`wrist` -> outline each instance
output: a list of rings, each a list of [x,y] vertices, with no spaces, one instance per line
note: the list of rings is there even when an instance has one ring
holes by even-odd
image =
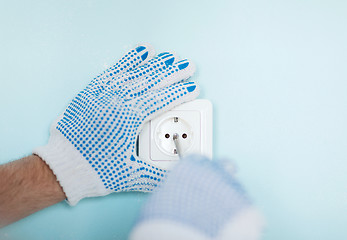
[[[53,172],[47,164],[37,155],[34,154],[28,157],[37,170],[37,172],[41,172],[42,177],[37,179],[37,186],[40,186],[44,181],[47,186],[47,189],[50,189],[51,195],[58,203],[66,198],[64,191],[58,182],[56,177]]]

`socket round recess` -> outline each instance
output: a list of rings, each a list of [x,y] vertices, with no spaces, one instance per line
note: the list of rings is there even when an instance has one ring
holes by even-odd
[[[171,117],[164,119],[160,122],[159,122],[155,130],[155,142],[159,149],[164,153],[171,156],[177,156],[177,150],[175,145],[173,139],[174,134],[178,133],[178,140],[180,148],[181,154],[183,154],[188,151],[192,144],[194,140],[194,136],[192,128],[187,121],[179,117]]]

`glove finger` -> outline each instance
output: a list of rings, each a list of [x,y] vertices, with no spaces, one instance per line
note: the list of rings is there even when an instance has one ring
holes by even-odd
[[[146,63],[151,59],[152,59],[155,53],[154,49],[151,45],[147,44],[141,44],[131,50],[122,57],[117,63],[106,70],[101,74],[95,78],[93,82],[102,82],[100,83],[107,81],[107,79],[121,74],[127,71],[129,71],[133,70],[142,65]]]
[[[166,69],[166,71],[162,73],[162,77],[161,77],[157,79],[157,84],[153,85],[153,89],[158,89],[166,87],[178,82],[182,80],[185,80],[189,78],[194,75],[196,69],[194,63],[186,59],[184,59],[174,64],[170,67]]]
[[[194,100],[199,94],[199,89],[198,85],[194,82],[180,82],[167,87],[148,92],[145,94],[134,99],[134,105],[140,109],[140,113],[143,121],[147,121],[152,119],[166,111],[170,110],[179,105],[186,102]]]
[[[118,75],[115,77],[109,78],[105,85],[109,85],[110,90],[115,92],[119,91],[122,86],[131,82],[131,81],[135,81],[140,78],[144,78],[162,71],[173,64],[176,58],[173,53],[165,52],[160,54],[156,57],[148,61],[148,63],[132,71],[129,71],[120,75]]]
[[[127,85],[125,85],[121,94],[122,98],[129,99],[140,96],[146,92],[155,90],[163,88],[169,86],[173,84],[187,79],[193,75],[195,71],[195,67],[193,63],[188,60],[182,60],[171,65],[164,69],[161,69],[161,71],[156,71],[153,75],[143,77]]]

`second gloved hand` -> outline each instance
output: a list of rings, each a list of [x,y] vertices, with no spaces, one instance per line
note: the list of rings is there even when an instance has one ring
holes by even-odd
[[[152,59],[153,51],[149,45],[141,45],[127,53],[120,61],[96,78],[82,91],[78,94],[68,106],[62,116],[52,125],[48,144],[33,151],[47,163],[53,171],[66,194],[69,204],[74,205],[81,199],[85,197],[103,196],[112,192],[125,191],[152,191],[165,176],[165,171],[143,161],[136,156],[136,139],[144,123],[158,115],[182,103],[195,99],[199,93],[197,85],[193,82],[182,81],[193,75],[194,71],[193,64],[187,60],[177,61],[172,53],[163,53]]]

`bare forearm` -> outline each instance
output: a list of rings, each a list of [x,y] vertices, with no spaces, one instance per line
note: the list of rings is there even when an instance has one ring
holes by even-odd
[[[4,226],[16,221],[42,209],[57,203],[65,199],[65,194],[57,181],[55,176],[48,166],[37,155],[32,155],[22,159],[12,162],[0,166],[0,227]]]

